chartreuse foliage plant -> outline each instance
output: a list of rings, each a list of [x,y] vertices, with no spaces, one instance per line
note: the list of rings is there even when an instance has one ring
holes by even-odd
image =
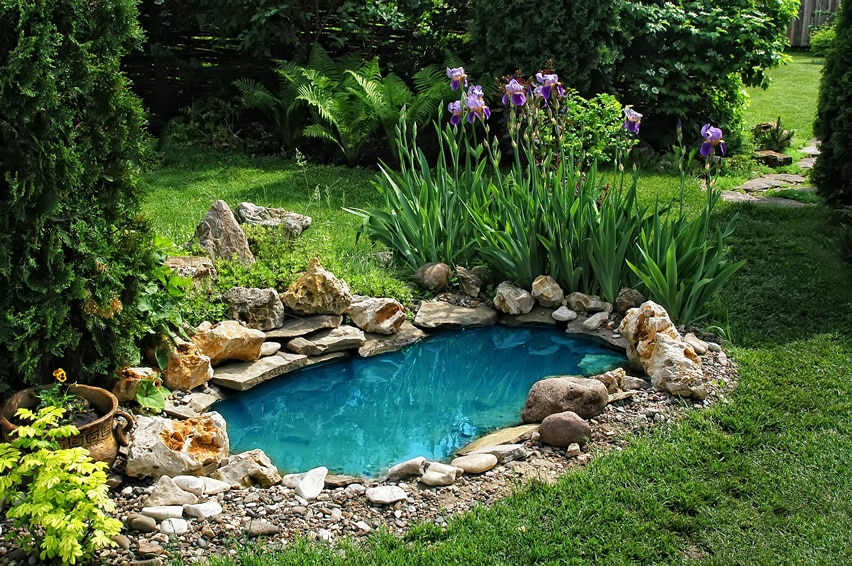
[[[457,67],[446,72],[462,96],[448,105],[451,120],[442,133],[438,162],[433,168],[401,127],[397,134],[402,161],[399,173],[385,166],[375,185],[385,199],[385,209],[350,210],[363,218],[362,233],[394,250],[401,263],[411,270],[431,260],[457,264],[485,262],[496,275],[528,288],[537,275],[551,274],[565,290],[599,295],[613,303],[622,287],[640,287],[661,303],[681,325],[698,318],[703,306],[742,264],[728,265],[725,260],[725,240],[732,232],[733,222],[724,230],[711,232],[708,221],[720,194],[713,183],[707,182],[708,202],[700,215],[690,218],[684,206],[685,177],[681,177],[681,205],[669,207],[641,205],[637,197],[638,173],[627,183],[621,163],[641,125],[642,114],[626,106],[619,136],[624,139],[613,150],[618,157],[612,181],[607,182],[594,165],[584,170],[565,140],[574,125],[564,107],[569,99],[557,75],[548,71],[537,73],[533,82],[511,77],[503,87],[513,159],[508,167],[503,166],[496,139],[491,139],[487,121],[492,111],[485,105],[482,87],[476,84],[464,91],[465,72]],[[708,158],[717,150],[726,150],[721,129],[706,124],[701,154]],[[485,134],[473,135],[473,128],[482,128]]]
[[[64,408],[48,406],[35,413],[27,408],[19,408],[16,415],[19,419],[32,423],[19,426],[10,433],[13,437],[10,442],[0,444],[0,500],[6,500],[6,516],[17,527],[24,527],[31,537],[18,537],[9,533],[17,545],[26,548],[34,543],[42,560],[60,560],[64,565],[90,561],[97,549],[117,545],[109,538],[120,532],[122,525],[120,521],[107,515],[115,509],[114,502],[108,497],[107,475],[108,465],[103,462],[93,462],[87,450],[83,447],[60,449],[56,440],[78,434],[78,430],[73,425],[58,425],[64,412]]]
[[[120,69],[121,58],[142,41],[135,1],[93,2],[81,0],[46,0],[39,2],[1,1],[0,6],[0,127],[0,359],[0,392],[45,380],[54,367],[62,366],[86,384],[109,375],[119,366],[139,360],[138,336],[144,333],[144,314],[135,307],[145,276],[155,265],[148,222],[138,216],[140,193],[135,177],[144,139],[142,107]]]

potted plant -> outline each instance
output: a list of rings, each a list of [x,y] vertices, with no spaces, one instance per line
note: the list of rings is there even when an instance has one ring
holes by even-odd
[[[76,384],[66,384],[67,374],[60,368],[54,372],[55,381],[51,386],[30,388],[18,392],[4,402],[0,410],[0,427],[4,441],[9,441],[12,433],[22,422],[15,416],[19,408],[39,409],[51,406],[63,409],[63,416],[58,424],[72,424],[79,433],[56,439],[61,448],[84,447],[89,451],[93,460],[112,464],[118,454],[118,445],[127,446],[127,435],[134,422],[131,415],[119,409],[116,397],[108,390],[98,387]],[[125,420],[124,426],[117,426],[116,416]]]

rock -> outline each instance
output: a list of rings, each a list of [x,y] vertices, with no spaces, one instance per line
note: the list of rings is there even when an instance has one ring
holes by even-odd
[[[206,257],[180,256],[170,256],[165,260],[165,265],[174,271],[178,276],[191,279],[193,287],[200,288],[208,288],[212,286],[218,278],[218,274],[210,258]]]
[[[552,308],[560,307],[564,297],[564,292],[557,282],[551,276],[541,275],[533,281],[531,295],[538,301],[541,306]]]
[[[286,487],[293,489],[295,489],[304,478],[307,472],[303,472],[301,473],[296,473],[286,474],[282,476],[281,484]]]
[[[495,456],[498,460],[498,464],[504,464],[511,461],[527,459],[528,453],[523,444],[501,444],[501,445],[481,447],[468,453],[468,455],[472,455],[489,454]]]
[[[682,341],[681,336],[663,307],[652,301],[647,301],[639,307],[628,311],[619,326],[619,332],[626,341],[627,345],[626,350],[630,367],[637,370],[645,370],[645,363],[652,355],[656,343],[655,339],[658,334],[664,334],[675,340]]]
[[[315,315],[304,317],[291,317],[282,324],[281,327],[267,332],[267,339],[289,339],[310,334],[320,329],[333,328],[339,327],[343,322],[343,315]]]
[[[277,353],[281,348],[281,343],[277,342],[266,341],[261,345],[260,352],[260,357],[266,357],[271,356]]]
[[[141,539],[137,541],[137,553],[145,558],[149,558],[162,555],[167,551],[159,544]]]
[[[463,455],[469,454],[478,449],[483,448],[504,445],[514,444],[536,432],[538,428],[538,424],[526,424],[517,426],[504,428],[483,436],[460,449],[455,453]]]
[[[130,550],[131,543],[130,538],[122,534],[117,534],[110,537],[110,539],[114,542],[124,551]],[[0,534],[2,534],[1,530]]]
[[[453,485],[457,479],[464,473],[463,469],[437,462],[430,463],[426,471],[420,478],[420,482],[425,485],[433,487]]]
[[[125,403],[129,401],[135,401],[139,383],[144,380],[152,380],[160,378],[160,372],[154,368],[148,367],[126,367],[121,370],[119,379],[114,387],[112,391],[120,403]]]
[[[246,488],[257,484],[264,489],[281,482],[282,478],[277,469],[263,451],[259,449],[255,449],[243,453],[231,456],[227,460],[224,465],[210,475],[210,477],[226,482],[233,488]]]
[[[159,417],[137,416],[136,421],[137,425],[127,454],[126,475],[136,478],[185,475],[205,475],[214,470],[227,457],[229,445],[225,421],[218,412],[208,412],[200,417],[180,421]]]
[[[209,357],[203,354],[194,343],[185,341],[176,335],[171,343],[168,339],[162,341],[160,348],[165,348],[168,358],[167,366],[162,370],[161,376],[164,384],[171,391],[182,390],[190,390],[205,384],[212,378],[213,370]]]
[[[645,302],[645,298],[638,290],[631,288],[622,288],[619,292],[616,302],[616,309],[618,313],[624,315],[629,309],[638,307]]]
[[[321,266],[319,259],[315,257],[310,260],[306,272],[290,285],[288,289],[281,297],[285,306],[298,315],[324,314],[329,315],[343,315],[351,304],[352,297],[348,285]]]
[[[191,504],[185,504],[183,507],[183,511],[186,515],[202,519],[208,519],[220,515],[223,511],[221,504],[216,499],[212,499],[203,503]]]
[[[640,390],[648,388],[650,385],[646,380],[641,378],[627,375],[625,375],[623,388],[625,391],[629,391]]]
[[[614,393],[624,389],[626,373],[623,368],[616,368],[616,369],[597,375],[591,377],[600,381],[606,386],[608,393]]]
[[[307,356],[288,352],[279,352],[275,355],[261,358],[254,362],[248,362],[232,363],[216,368],[211,383],[230,389],[241,391],[247,390],[265,381],[303,367],[309,362]]]
[[[683,338],[684,341],[692,347],[696,354],[701,355],[705,354],[708,350],[708,346],[706,342],[698,338],[694,333],[691,332],[686,334]]]
[[[322,330],[306,337],[295,338],[286,344],[286,348],[293,353],[312,356],[350,349],[357,349],[364,345],[365,341],[364,333],[360,329],[345,325],[337,328]]]
[[[475,454],[471,455],[461,456],[452,460],[451,465],[461,469],[468,474],[480,474],[492,469],[497,465],[498,461],[497,457],[493,454]]]
[[[396,333],[391,335],[385,335],[365,333],[365,342],[358,350],[358,354],[362,357],[368,357],[383,353],[397,351],[409,345],[424,339],[429,336],[406,320],[402,324]]]
[[[387,505],[407,499],[407,493],[399,486],[381,485],[367,489],[365,493],[366,498],[372,503],[376,504]]]
[[[415,273],[414,278],[417,283],[421,288],[438,292],[446,290],[448,288],[451,275],[451,270],[447,264],[438,262],[432,262],[419,267]]]
[[[330,474],[325,477],[325,489],[334,489],[339,487],[344,488],[361,481],[361,478],[347,475]]]
[[[619,334],[613,330],[608,328],[609,324],[599,326],[597,329],[590,330],[583,325],[590,317],[583,313],[578,313],[578,317],[574,320],[567,322],[565,332],[568,334],[579,334],[599,338],[612,345],[620,349],[626,349],[627,341]]]
[[[562,447],[567,447],[573,443],[578,443],[582,444],[588,441],[591,437],[591,427],[587,422],[572,411],[566,411],[559,413],[555,413],[544,418],[539,429],[540,435],[540,441],[551,446]]]
[[[271,208],[260,206],[247,202],[242,202],[236,209],[235,214],[241,223],[250,225],[277,228],[283,229],[287,237],[292,239],[297,237],[312,224],[312,217],[288,211],[282,208]]]
[[[376,298],[361,296],[354,296],[347,312],[353,323],[359,328],[366,332],[388,335],[395,334],[406,319],[404,306],[392,298]]]
[[[244,532],[250,537],[267,536],[278,534],[280,531],[279,527],[273,524],[263,520],[252,520]]]
[[[566,306],[560,306],[551,315],[554,320],[561,322],[566,322],[574,320],[578,317],[578,313],[570,309]]]
[[[608,395],[607,387],[599,380],[567,376],[560,376],[543,379],[535,383],[530,390],[521,414],[522,420],[527,423],[534,422],[540,422],[549,415],[566,411],[572,411],[576,413],[582,418],[586,419],[594,417],[602,412],[607,403]]]
[[[329,470],[325,467],[319,467],[311,470],[306,473],[303,478],[295,488],[295,494],[304,499],[310,501],[317,498],[324,488],[325,480]]]
[[[706,398],[708,393],[705,386],[701,361],[690,345],[680,340],[674,339],[665,334],[656,334],[654,351],[646,366],[646,372],[651,378],[652,384],[657,388],[678,396],[695,398],[700,400]]]
[[[202,479],[204,483],[204,495],[214,495],[228,491],[232,488],[229,483],[209,477],[203,477]]]
[[[593,313],[600,312],[613,312],[612,304],[601,300],[599,296],[593,295],[589,295],[578,292],[573,292],[566,297],[566,305],[572,310],[579,312]]]
[[[231,210],[223,200],[218,200],[211,207],[200,224],[195,228],[195,235],[201,246],[212,259],[224,259],[228,260],[235,259],[244,265],[250,265],[255,263],[255,259],[250,249],[244,233],[237,222]]]
[[[365,494],[367,488],[361,483],[355,483],[347,486],[344,491],[348,497],[352,497]]]
[[[485,305],[480,305],[474,308],[463,307],[440,301],[424,301],[417,312],[414,322],[415,326],[422,328],[457,327],[472,327],[495,325],[499,317],[497,311]]]
[[[157,528],[157,522],[155,518],[139,513],[135,513],[128,516],[126,522],[127,527],[130,531],[151,532],[155,531]]]
[[[160,523],[160,532],[161,532],[167,535],[172,535],[179,536],[188,532],[188,523],[185,519],[179,518],[168,518]]]
[[[505,315],[500,320],[500,324],[509,326],[542,325],[554,326],[558,322],[552,317],[553,309],[536,305],[532,309],[529,313],[516,315]]]
[[[608,320],[609,316],[609,312],[605,311],[601,311],[594,314],[586,319],[582,324],[584,329],[589,331],[593,331],[599,328]]]
[[[390,481],[394,481],[414,477],[421,477],[425,472],[428,464],[425,457],[419,456],[393,466],[387,471],[386,477]]]
[[[261,355],[261,348],[266,338],[265,333],[260,330],[245,327],[235,320],[221,321],[214,325],[206,321],[201,323],[192,337],[192,342],[200,349],[202,353],[210,358],[211,365],[216,366],[225,361],[231,360],[244,361],[253,361],[259,359]]]
[[[792,156],[770,150],[759,150],[754,152],[754,157],[760,162],[770,167],[775,168],[790,165],[792,164],[793,160]]]
[[[142,508],[141,513],[144,516],[156,521],[162,521],[168,518],[180,518],[183,513],[183,505],[169,505],[167,506],[146,506]]]
[[[495,308],[505,313],[513,315],[517,315],[529,313],[532,309],[534,305],[534,299],[531,294],[527,291],[514,285],[508,281],[504,281],[497,287],[494,302]]]
[[[473,271],[461,266],[456,266],[456,274],[463,292],[468,296],[474,298],[478,297],[483,283],[479,276]]]
[[[183,475],[172,477],[172,480],[176,486],[182,490],[193,494],[199,497],[204,495],[205,484],[203,479],[197,476]]]
[[[232,319],[244,322],[248,328],[264,331],[268,331],[280,327],[284,322],[285,310],[278,293],[275,289],[269,288],[262,289],[256,288],[235,287],[228,290],[221,298],[228,304],[228,316]]]
[[[581,448],[579,443],[572,443],[567,447],[565,457],[568,458],[573,458],[581,455]]]

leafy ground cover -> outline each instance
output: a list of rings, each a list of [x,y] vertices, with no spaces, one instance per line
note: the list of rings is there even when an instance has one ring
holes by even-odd
[[[625,450],[599,455],[587,468],[564,475],[553,487],[536,482],[520,485],[512,497],[452,519],[446,529],[422,524],[402,539],[380,532],[363,544],[333,548],[296,540],[288,549],[271,552],[263,546],[240,546],[236,558],[214,558],[211,564],[690,564],[836,564],[852,562],[852,477],[847,473],[852,447],[852,267],[840,259],[828,211],[820,206],[801,209],[720,203],[713,221],[722,223],[739,214],[738,228],[729,241],[731,260],[748,260],[712,303],[708,324],[724,328],[728,341],[726,349],[740,367],[741,382],[729,401],[635,438]],[[321,250],[324,263],[351,259],[373,251],[363,240],[354,244],[358,219],[339,210],[340,206],[376,205],[371,172],[318,167],[191,150],[147,178],[152,195],[145,207],[159,230],[182,243],[213,201],[221,198],[234,205],[244,199],[314,215],[315,224],[305,235],[307,243]],[[638,189],[643,200],[678,198],[679,183],[673,174],[643,175]],[[774,88],[804,91],[819,73],[784,76],[784,68],[776,70]],[[805,134],[809,123],[801,109],[780,112],[785,123]],[[780,106],[754,98],[753,116],[774,121]],[[687,201],[699,207],[702,197],[698,182],[687,185]],[[404,283],[370,260],[361,260],[367,272],[382,271],[385,278]],[[807,67],[806,56],[795,55],[793,64]],[[812,109],[815,97],[801,103]]]

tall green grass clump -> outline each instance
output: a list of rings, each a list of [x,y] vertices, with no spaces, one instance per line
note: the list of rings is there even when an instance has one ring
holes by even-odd
[[[625,106],[623,127],[612,142],[616,149],[615,182],[606,182],[594,164],[587,170],[567,147],[566,138],[577,139],[570,128],[575,127],[564,110],[566,93],[556,74],[541,71],[534,79],[512,78],[502,86],[513,159],[509,167],[503,167],[497,139],[491,137],[488,122],[490,115],[481,85],[463,89],[466,78],[463,68],[447,69],[454,86],[462,91],[461,99],[447,105],[452,117],[440,135],[442,140],[437,164],[432,166],[400,127],[397,141],[403,164],[398,173],[385,166],[374,184],[385,200],[385,209],[349,210],[363,217],[361,233],[393,249],[402,265],[411,270],[429,261],[443,261],[451,264],[484,263],[498,276],[528,288],[541,273],[553,276],[565,290],[596,294],[613,303],[622,287],[637,287],[665,307],[681,325],[700,317],[702,307],[742,264],[726,264],[725,240],[733,231],[733,222],[723,228],[711,229],[709,220],[720,194],[708,177],[706,206],[695,218],[685,212],[682,174],[680,206],[644,206],[637,198],[638,173],[627,179],[622,166],[639,130],[643,115]],[[721,130],[707,126],[702,155],[710,159],[721,141]]]

